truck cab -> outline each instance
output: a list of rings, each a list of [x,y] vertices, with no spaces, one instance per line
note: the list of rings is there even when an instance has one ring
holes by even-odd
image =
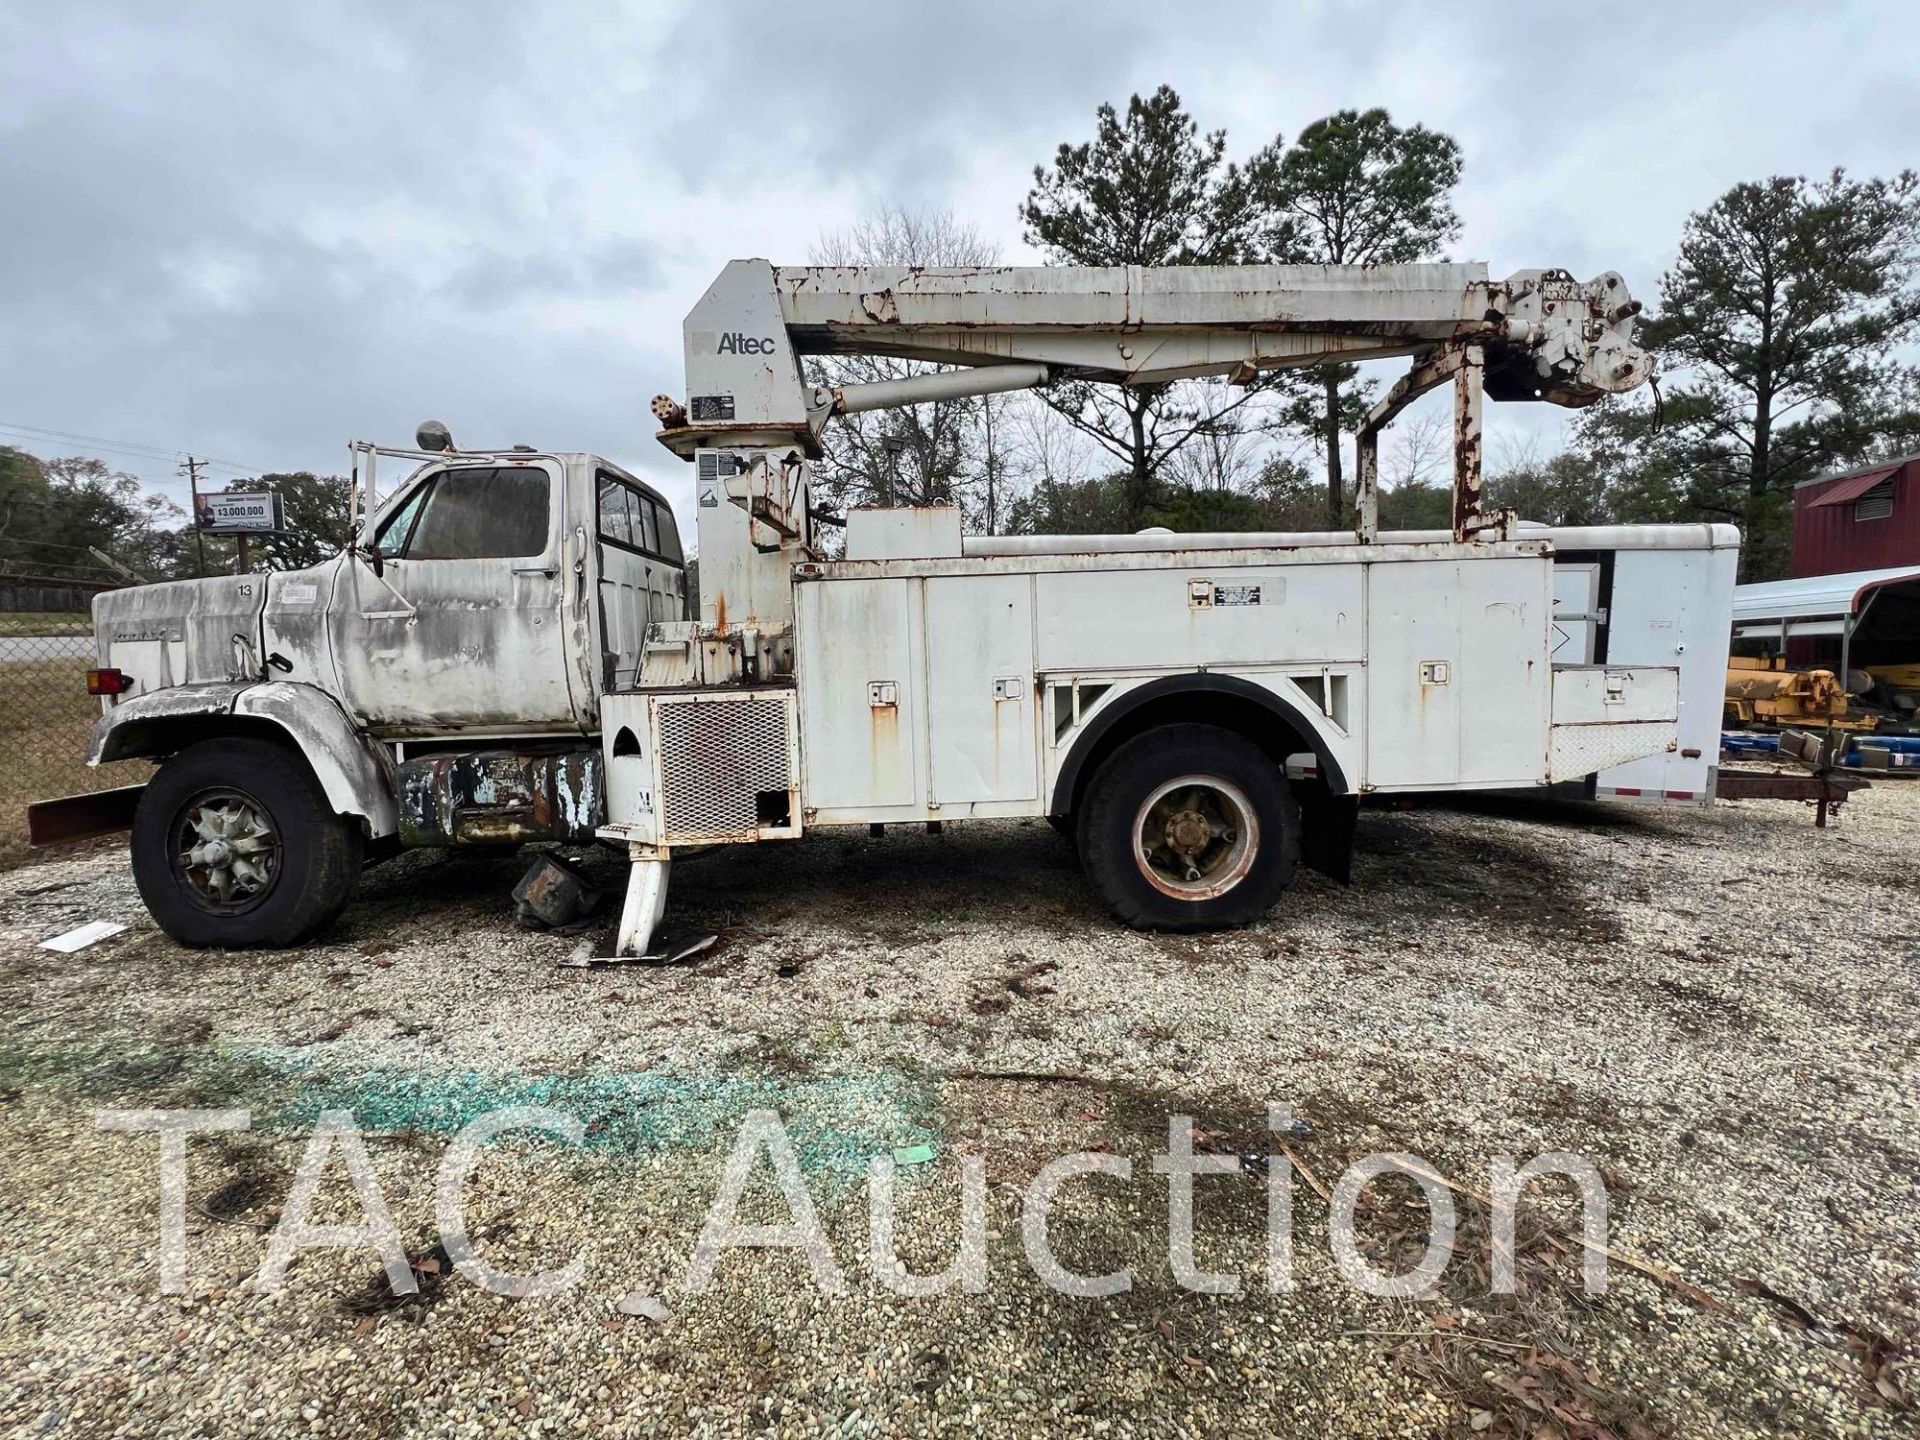
[[[110,592],[97,598],[94,614],[103,711],[88,758],[100,762],[143,756],[161,763],[160,775],[133,801],[134,865],[144,898],[172,934],[199,943],[290,943],[337,911],[363,856],[405,844],[477,845],[590,839],[600,817],[600,696],[636,680],[650,628],[685,618],[688,589],[684,551],[671,507],[651,486],[601,456],[531,451],[399,451],[357,446],[357,485],[369,503],[352,545],[328,561],[300,570],[187,580]],[[391,493],[373,501],[373,462],[382,455],[420,461]]]
[[[646,483],[599,456],[518,451],[448,455],[420,466],[375,506],[354,547],[310,569],[174,582],[102,594],[95,605],[99,663],[123,677],[105,716],[166,689],[257,677],[322,690],[355,722],[383,740],[419,739],[450,734],[598,733],[598,695],[635,677],[648,626],[684,618],[687,590],[684,552],[670,505]]]
[[[347,711],[376,735],[399,739],[453,733],[598,732],[598,694],[637,673],[647,625],[682,618],[687,595],[683,551],[671,509],[655,490],[598,456],[511,453],[456,457],[420,468],[376,509],[366,551],[338,556],[326,623],[338,691]],[[306,623],[282,606],[271,609],[276,625]]]

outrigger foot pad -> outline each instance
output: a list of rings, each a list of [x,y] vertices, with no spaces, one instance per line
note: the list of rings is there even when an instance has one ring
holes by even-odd
[[[670,858],[667,850],[651,846],[630,845],[631,869],[614,948],[614,957],[640,957],[646,955],[655,930],[664,914]]]

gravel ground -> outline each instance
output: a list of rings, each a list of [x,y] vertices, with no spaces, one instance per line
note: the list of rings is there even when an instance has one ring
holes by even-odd
[[[512,928],[507,894],[520,862],[411,855],[368,872],[352,907],[320,942],[291,954],[184,952],[153,930],[117,850],[0,876],[0,1418],[23,1434],[793,1434],[1912,1435],[1919,1389],[1916,1194],[1920,788],[1886,784],[1857,798],[1826,832],[1798,805],[1759,803],[1680,813],[1484,806],[1366,812],[1352,890],[1305,875],[1262,926],[1176,938],[1119,930],[1096,907],[1065,844],[1037,822],[712,853],[677,867],[671,915],[722,934],[720,947],[681,968],[556,969],[578,942]],[[1605,1296],[1579,1291],[1571,1192],[1546,1184],[1521,1224],[1518,1295],[1489,1294],[1485,1213],[1463,1192],[1456,1260],[1422,1299],[1370,1299],[1339,1279],[1320,1194],[1354,1158],[1409,1150],[1468,1190],[1485,1189],[1491,1156],[1582,1152],[1608,1181],[1612,1245],[1670,1278],[1614,1266]],[[251,1284],[315,1114],[351,1109],[422,1286],[414,1298],[383,1292],[371,1250],[307,1250],[275,1294]],[[783,1116],[846,1288],[823,1295],[799,1253],[732,1252],[703,1294],[687,1287],[688,1261],[743,1116],[760,1107]],[[490,1148],[466,1195],[488,1259],[528,1270],[584,1257],[585,1278],[563,1296],[503,1299],[437,1270],[431,1184],[448,1136],[477,1112],[505,1103],[547,1103],[583,1119],[581,1147],[511,1137]],[[989,1180],[987,1290],[907,1300],[886,1290],[868,1260],[867,1155],[925,1143],[935,1158],[901,1171],[899,1255],[916,1274],[942,1269],[957,1235],[960,1161],[982,1156]],[[188,1294],[159,1294],[155,1142],[94,1129],[96,1108],[243,1106],[252,1129],[191,1143]],[[1190,1293],[1168,1272],[1166,1182],[1149,1169],[1173,1113],[1195,1116],[1203,1147],[1243,1152],[1246,1172],[1196,1181],[1200,1261],[1244,1277],[1237,1295]],[[1133,1160],[1134,1176],[1074,1180],[1054,1210],[1055,1248],[1077,1270],[1132,1269],[1131,1289],[1102,1300],[1053,1294],[1025,1262],[1018,1220],[1024,1187],[1048,1159],[1089,1149]],[[1267,1101],[1300,1115],[1292,1290],[1270,1293],[1263,1272]],[[1357,1228],[1376,1264],[1406,1266],[1425,1244],[1427,1214],[1404,1178],[1378,1182]],[[94,917],[127,922],[126,934],[70,957],[34,943]],[[357,1218],[337,1157],[315,1216]],[[742,1218],[786,1218],[761,1163]],[[647,1290],[660,1318],[621,1313],[621,1298]]]

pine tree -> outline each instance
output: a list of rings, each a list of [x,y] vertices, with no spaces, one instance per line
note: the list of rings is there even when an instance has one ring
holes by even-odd
[[[1306,126],[1290,149],[1277,139],[1248,165],[1249,185],[1265,217],[1263,252],[1280,263],[1363,264],[1405,263],[1430,258],[1459,231],[1450,196],[1463,171],[1460,147],[1450,136],[1418,126],[1398,127],[1383,108],[1344,110]],[[1368,397],[1353,384],[1358,369],[1349,363],[1313,367],[1285,413],[1288,421],[1320,436],[1325,449],[1328,523],[1338,528],[1343,516],[1341,438],[1364,418]]]
[[[1896,349],[1920,334],[1920,180],[1910,171],[1889,179],[1853,180],[1839,169],[1822,181],[1780,176],[1736,186],[1687,221],[1677,262],[1661,279],[1659,314],[1642,326],[1642,338],[1672,376],[1660,407],[1649,401],[1605,406],[1581,425],[1581,446],[1622,473],[1622,484],[1646,494],[1664,490],[1696,517],[1736,520],[1748,533],[1742,569],[1750,580],[1784,571],[1793,485],[1824,470],[1911,448],[1920,431],[1914,400],[1920,373],[1901,362]]]
[[[1025,238],[1055,263],[1096,266],[1236,263],[1247,258],[1256,236],[1256,218],[1243,174],[1225,158],[1225,132],[1202,133],[1174,90],[1163,85],[1149,97],[1132,96],[1123,116],[1108,104],[1099,107],[1092,141],[1059,146],[1051,166],[1035,167],[1035,184],[1021,208]],[[1126,467],[1124,524],[1138,529],[1156,501],[1161,468],[1179,447],[1209,425],[1219,425],[1245,398],[1205,414],[1176,404],[1176,387],[1164,384],[1118,388],[1071,382],[1054,385],[1044,398]]]

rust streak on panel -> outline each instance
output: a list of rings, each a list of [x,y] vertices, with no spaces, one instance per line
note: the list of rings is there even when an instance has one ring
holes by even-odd
[[[1480,347],[1470,347],[1464,353],[1455,379],[1453,528],[1456,541],[1466,541],[1481,526],[1483,489],[1481,407],[1485,358]]]

